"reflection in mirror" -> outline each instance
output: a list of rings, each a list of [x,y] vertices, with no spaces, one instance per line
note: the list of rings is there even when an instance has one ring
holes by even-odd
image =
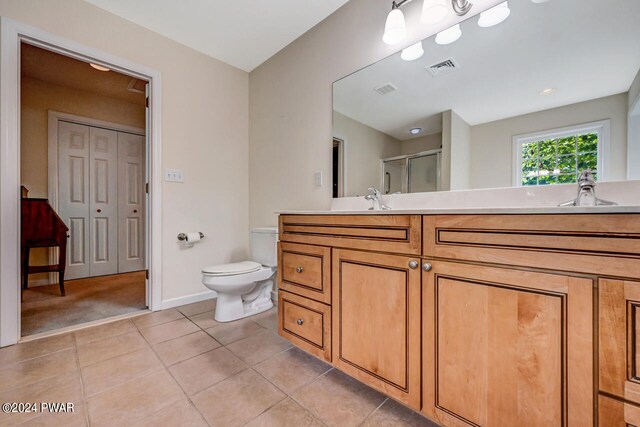
[[[433,37],[422,41],[423,55],[409,61],[402,58],[400,52],[340,80],[333,84],[334,197],[348,197],[366,194],[369,187],[378,187],[385,194],[522,186],[574,184],[581,170],[590,169],[598,181],[614,181],[640,178],[640,3],[617,0],[552,0],[542,3],[529,0],[511,0],[509,17],[496,26],[485,28],[479,25],[479,17],[471,17],[460,25],[462,36],[451,44],[441,45]]]

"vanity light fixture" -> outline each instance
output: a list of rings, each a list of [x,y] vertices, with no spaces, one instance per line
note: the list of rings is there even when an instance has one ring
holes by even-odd
[[[106,72],[110,71],[110,69],[106,67],[96,64],[92,63],[89,63],[90,66],[95,69],[101,71]]]
[[[423,46],[421,41],[417,43],[402,50],[401,59],[408,61],[412,61],[418,59],[423,56],[424,52]]]
[[[422,128],[417,127],[415,128],[410,129],[409,133],[412,135],[418,135],[422,130]]]
[[[459,23],[441,32],[436,35],[435,42],[440,45],[447,45],[452,43],[456,41],[461,37],[462,33]]]
[[[478,23],[479,26],[485,28],[494,26],[499,24],[508,18],[511,12],[508,5],[508,0],[490,9],[481,13]]]
[[[451,8],[456,15],[464,17],[474,5],[467,0],[424,0],[421,19],[423,23],[433,25],[440,22],[445,19],[449,12],[448,3],[451,2]],[[399,8],[414,0],[394,0],[392,3],[392,8],[387,17],[383,37],[383,42],[387,44],[392,45],[399,43],[405,38],[407,33],[404,15]]]

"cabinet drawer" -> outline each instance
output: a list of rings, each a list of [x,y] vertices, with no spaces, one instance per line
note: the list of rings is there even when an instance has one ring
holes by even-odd
[[[592,215],[459,215],[423,216],[423,256],[504,264],[603,275],[640,277],[640,224],[636,215],[616,214]]]
[[[403,254],[410,254],[419,255],[421,251],[421,221],[419,215],[281,215],[279,227],[280,241],[285,242],[302,243],[343,248],[349,248]]]
[[[297,346],[314,355],[327,361],[331,362],[331,307],[284,291],[279,291],[279,334]]]
[[[281,242],[279,252],[279,288],[302,296],[326,303],[330,303],[331,299],[331,248]]]

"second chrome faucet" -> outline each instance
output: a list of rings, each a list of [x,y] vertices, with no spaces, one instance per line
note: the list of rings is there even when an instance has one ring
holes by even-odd
[[[377,211],[382,210],[391,210],[391,208],[383,203],[382,199],[382,195],[378,189],[374,188],[370,188],[367,190],[371,193],[363,197],[366,198],[365,199],[372,202],[372,207],[369,208],[369,210]]]

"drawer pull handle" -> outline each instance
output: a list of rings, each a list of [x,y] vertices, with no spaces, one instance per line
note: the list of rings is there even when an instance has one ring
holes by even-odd
[[[299,319],[295,322],[299,325],[303,325],[304,321],[303,319]]]
[[[297,268],[296,266],[296,271],[297,273],[301,273],[303,272],[303,268],[299,266]]]
[[[418,267],[419,263],[417,261],[413,260],[409,262],[409,267],[412,269],[416,269]]]
[[[432,270],[432,264],[430,263],[425,263],[427,262],[423,263],[422,268],[425,272],[428,272]]]

